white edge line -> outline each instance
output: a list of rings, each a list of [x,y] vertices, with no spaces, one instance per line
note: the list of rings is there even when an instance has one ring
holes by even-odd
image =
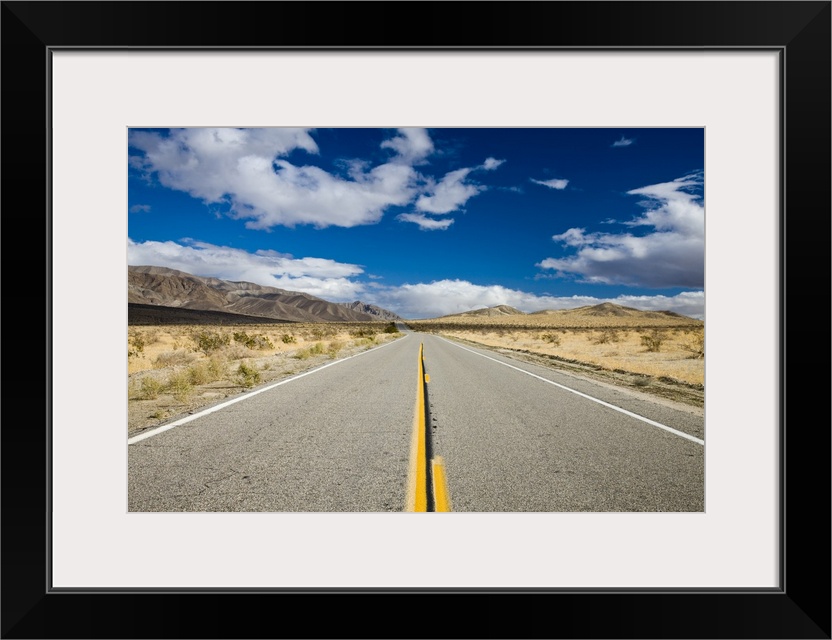
[[[552,381],[520,368],[501,361],[460,345],[440,336],[435,336],[454,346],[523,373],[592,401],[626,415],[684,438],[704,446],[704,440],[700,439],[688,434],[611,404],[560,384]]]
[[[323,365],[273,384],[242,395],[194,414],[127,439],[128,446],[136,443],[191,421],[220,410],[238,402],[245,400],[274,388],[320,371],[348,360],[377,350],[400,341],[399,340],[392,341],[347,357]],[[407,337],[412,334],[405,333],[403,337]]]

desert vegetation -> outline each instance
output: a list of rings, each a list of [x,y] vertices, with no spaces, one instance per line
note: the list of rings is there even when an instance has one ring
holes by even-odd
[[[265,325],[185,325],[131,326],[128,330],[128,432],[166,422],[196,409],[262,384],[295,374],[331,359],[345,357],[401,336],[394,323],[301,323]]]
[[[551,313],[485,317],[460,317],[410,322],[409,326],[418,331],[426,331],[475,345],[483,346],[512,355],[583,375],[603,378],[615,384],[681,401],[700,408],[704,402],[704,366],[705,344],[704,323],[690,318],[672,315],[653,317],[586,316],[578,313]]]
[[[650,376],[672,378],[689,384],[704,384],[704,329],[600,330],[576,329],[540,331],[495,329],[490,327],[473,327],[463,330],[446,330],[438,333],[493,347],[552,356],[559,359],[587,363],[611,370],[618,370]]]

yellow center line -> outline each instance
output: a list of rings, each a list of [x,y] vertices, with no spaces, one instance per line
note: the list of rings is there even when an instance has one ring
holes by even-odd
[[[414,418],[409,472],[406,511],[411,512],[427,512],[426,445],[425,441],[426,433],[424,388],[423,383],[424,372],[423,365],[423,344],[420,344],[418,363],[417,395],[414,413]]]
[[[450,496],[447,487],[446,477],[444,467],[444,459],[440,456],[436,456],[432,461],[433,491],[435,510],[437,512],[451,512],[451,505]]]
[[[407,499],[405,511],[412,512],[428,512],[426,451],[426,413],[424,384],[430,383],[430,376],[424,372],[424,346],[420,343],[418,363],[417,392],[415,405],[408,480]],[[435,512],[451,512],[450,497],[447,486],[443,457],[437,456],[431,460],[432,494]]]

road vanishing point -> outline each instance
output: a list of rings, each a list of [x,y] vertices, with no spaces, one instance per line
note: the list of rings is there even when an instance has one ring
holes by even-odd
[[[268,385],[128,439],[128,511],[139,512],[704,512],[704,417],[654,401],[648,397],[428,334],[406,331],[401,339]]]

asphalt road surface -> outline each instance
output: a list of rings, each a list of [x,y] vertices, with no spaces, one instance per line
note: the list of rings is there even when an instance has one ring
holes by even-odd
[[[652,401],[645,397],[427,334],[409,333],[394,342],[261,389],[242,400],[207,413],[197,413],[187,422],[166,430],[152,430],[128,440],[128,506],[130,511],[397,512],[413,508],[413,492],[419,490],[418,469],[427,469],[428,510],[438,510],[435,496],[441,494],[448,510],[475,512],[671,512],[704,511],[704,422],[701,416]],[[419,350],[429,382],[423,385],[425,412],[419,407]],[[416,445],[424,423],[424,452]]]

